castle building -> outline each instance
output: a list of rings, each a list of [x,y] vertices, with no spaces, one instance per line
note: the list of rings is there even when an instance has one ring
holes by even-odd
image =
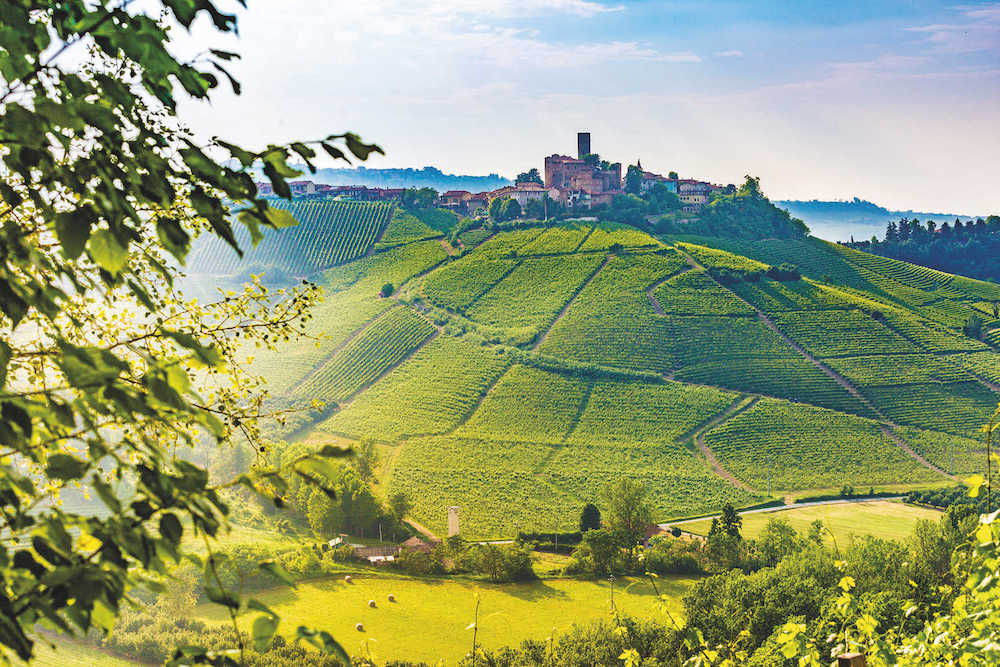
[[[544,171],[544,184],[546,189],[558,191],[558,199],[569,206],[588,206],[610,203],[614,196],[623,193],[621,163],[592,164],[585,159],[591,152],[590,134],[582,131],[578,136],[578,157],[574,158],[564,155],[554,154],[545,158]]]

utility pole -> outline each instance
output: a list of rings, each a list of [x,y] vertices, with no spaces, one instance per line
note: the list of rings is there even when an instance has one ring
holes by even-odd
[[[615,610],[614,599],[614,585],[615,577],[612,573],[609,577],[611,596],[611,606],[613,612]]]

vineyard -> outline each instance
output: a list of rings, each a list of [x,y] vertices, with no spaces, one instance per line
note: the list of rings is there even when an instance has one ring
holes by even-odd
[[[765,398],[752,408],[708,433],[705,440],[727,470],[756,489],[766,489],[769,470],[773,488],[785,490],[838,487],[848,480],[856,486],[887,484],[938,478],[936,473],[922,467],[894,445],[889,438],[880,432],[876,422],[810,406],[797,405]]]
[[[989,341],[1000,343],[1000,327],[979,341],[962,332],[969,313],[979,313],[989,330],[999,287],[812,240],[724,241],[691,237],[670,244],[623,225],[581,221],[511,230],[473,229],[461,233],[462,255],[446,255],[438,220],[397,211],[384,225],[376,250],[321,272],[325,295],[306,331],[311,337],[277,353],[260,352],[253,366],[268,377],[272,394],[295,406],[321,399],[339,404],[302,435],[320,443],[326,438],[373,439],[385,445],[384,492],[404,491],[414,504],[413,518],[434,530],[444,529],[446,506],[461,506],[463,533],[471,537],[510,537],[514,525],[539,530],[572,529],[584,503],[597,500],[604,483],[625,476],[646,484],[658,519],[715,510],[725,501],[743,506],[763,499],[769,479],[775,493],[922,485],[947,479],[915,458],[899,442],[942,469],[962,476],[983,471],[984,457],[977,433],[1000,399],[1000,357]],[[788,262],[798,267],[803,279],[778,281],[765,274],[769,266]],[[386,282],[395,287],[391,297],[378,296]],[[729,482],[726,473],[747,484],[751,492]],[[755,274],[741,278],[721,269]]]
[[[327,362],[320,366],[295,389],[293,398],[317,398],[329,401],[343,400],[364,387],[408,356],[436,331],[432,325],[409,309],[397,306],[365,329]]]
[[[235,237],[246,253],[242,259],[224,242],[217,236],[203,236],[196,241],[189,258],[188,269],[190,273],[226,276],[243,272],[271,268],[293,275],[311,275],[328,268],[354,260],[366,254],[388,223],[392,212],[392,205],[383,203],[323,200],[297,200],[277,200],[270,203],[272,207],[288,211],[299,222],[296,226],[277,232],[265,230],[263,239],[254,247],[250,242],[249,232],[240,224],[234,224]]]

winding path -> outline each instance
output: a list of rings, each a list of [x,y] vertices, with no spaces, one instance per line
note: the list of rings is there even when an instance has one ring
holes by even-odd
[[[898,447],[923,466],[952,480],[957,478],[932,463],[912,449],[894,430],[897,426],[866,397],[859,392],[849,380],[825,364],[782,331],[763,311],[723,284],[716,280],[717,284],[728,291],[752,309],[760,320],[786,343],[852,395],[879,417],[880,422],[879,427],[881,432],[887,437]],[[682,249],[677,249],[693,267],[704,269],[697,261]],[[706,275],[712,277],[710,273],[706,271]]]
[[[738,399],[721,413],[713,417],[677,440],[683,441],[693,437],[695,445],[705,458],[713,472],[737,487],[749,492],[755,492],[751,487],[724,468],[721,463],[704,441],[705,434],[726,421],[751,408],[761,399],[758,395],[749,399],[747,395],[741,395]]]
[[[665,310],[654,294],[655,290],[668,281],[678,276],[693,270],[696,267],[688,266],[678,271],[672,273],[668,275],[649,286],[647,290],[647,295],[651,305],[657,315],[666,316]]]

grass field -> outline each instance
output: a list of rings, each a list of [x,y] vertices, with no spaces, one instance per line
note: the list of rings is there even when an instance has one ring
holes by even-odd
[[[379,662],[396,659],[422,660],[435,665],[440,658],[452,665],[471,648],[472,631],[465,628],[474,620],[475,595],[480,596],[478,641],[486,648],[496,648],[528,638],[544,639],[554,631],[563,632],[572,625],[610,616],[610,591],[608,581],[599,582],[553,579],[525,583],[500,585],[446,578],[418,579],[388,575],[355,577],[352,584],[332,579],[301,584],[295,589],[278,589],[255,596],[286,619],[279,628],[279,633],[290,634],[299,623],[327,630],[354,655],[367,643]],[[653,593],[647,582],[628,579],[615,581],[615,607],[630,615],[650,617],[658,614]],[[679,600],[693,579],[663,577],[656,581],[661,593],[671,596],[670,612],[679,616],[682,609]],[[200,607],[195,614],[208,621],[225,622],[225,613],[220,607]],[[244,627],[249,627],[254,615],[241,617]],[[378,601],[375,610],[366,606],[369,599]],[[364,633],[356,630],[355,623],[363,623]],[[395,595],[396,603],[386,601],[389,594]]]
[[[743,515],[743,536],[756,537],[771,518],[787,520],[799,533],[807,532],[811,523],[819,518],[830,531],[840,548],[847,545],[852,536],[871,536],[885,539],[902,540],[911,534],[918,521],[923,520],[937,521],[942,513],[933,510],[912,506],[896,501],[869,501],[853,503],[843,503],[784,509],[772,512],[758,512]],[[684,530],[698,534],[707,534],[711,523],[711,518],[680,524]]]
[[[29,665],[40,667],[123,667],[133,665],[146,665],[146,663],[100,650],[90,644],[80,641],[49,635],[38,638],[35,646],[36,656]],[[15,660],[13,664],[19,666],[29,664]]]

